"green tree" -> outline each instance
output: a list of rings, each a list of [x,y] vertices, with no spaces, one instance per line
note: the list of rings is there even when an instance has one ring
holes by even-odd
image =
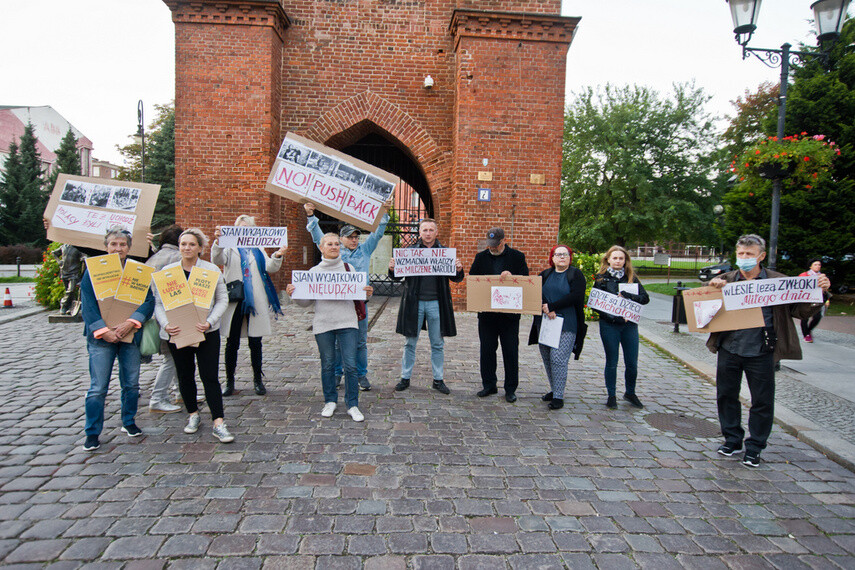
[[[54,167],[47,180],[45,187],[46,191],[50,193],[53,189],[60,173],[79,175],[81,174],[81,165],[80,156],[77,147],[77,141],[70,127],[61,142],[60,146],[56,152],[57,158]]]
[[[775,121],[777,110],[777,102],[779,87],[769,82],[763,82],[753,93],[746,90],[743,97],[739,97],[730,103],[737,109],[734,117],[729,117],[730,123],[723,133],[722,138],[725,144],[724,150],[727,155],[728,162],[743,151],[747,147],[766,135],[770,127],[770,121]],[[774,122],[771,126],[774,132]]]
[[[677,84],[667,99],[649,88],[636,86],[618,87],[608,85],[595,91],[590,88],[578,95],[566,110],[563,149],[561,223],[560,235],[563,241],[582,251],[602,251],[614,244],[624,245],[655,240],[688,240],[714,244],[717,240],[713,227],[713,206],[717,201],[713,176],[715,159],[713,153],[717,138],[710,118],[703,109],[710,97],[690,84]]]
[[[785,121],[785,135],[805,133],[812,135],[823,134],[840,147],[841,155],[833,162],[831,182],[787,189],[782,193],[779,232],[779,269],[786,272],[802,269],[810,258],[824,256],[838,257],[855,252],[855,52],[848,48],[855,40],[855,20],[848,20],[844,26],[841,39],[831,48],[827,60],[812,59],[794,70],[792,83],[789,88]],[[723,202],[726,207],[726,224],[725,237],[731,244],[742,233],[750,232],[768,236],[771,205],[771,182],[757,183],[739,183],[727,192]],[[775,135],[777,110],[775,106],[762,123],[765,135]],[[816,51],[816,48],[801,46],[802,51]]]
[[[12,142],[9,149],[9,154],[4,165],[5,171],[0,187],[0,238],[2,245],[23,244],[42,246],[47,244],[42,219],[49,195],[43,189],[44,184],[42,164],[37,148],[33,125],[28,123],[18,143]]]
[[[145,183],[160,184],[161,188],[152,221],[152,228],[162,228],[175,222],[175,211],[174,127],[175,123],[174,104],[155,105],[157,115],[146,131],[145,147]],[[116,146],[124,158],[126,165],[120,169],[118,180],[142,181],[142,148],[140,143],[133,142],[124,146]]]

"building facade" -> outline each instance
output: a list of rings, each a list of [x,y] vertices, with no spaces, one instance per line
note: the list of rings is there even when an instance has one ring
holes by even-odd
[[[163,0],[171,8],[176,34],[176,219],[183,225],[197,225],[208,231],[244,213],[256,216],[261,224],[291,226],[285,269],[304,269],[313,259],[300,205],[267,193],[263,187],[285,132],[294,132],[393,172],[418,194],[425,212],[439,221],[441,242],[456,249],[467,266],[483,243],[488,227],[504,226],[509,243],[534,258],[542,258],[558,235],[566,55],[579,19],[560,16],[560,0],[474,0],[453,2],[438,0],[346,0],[311,2],[292,0]]]

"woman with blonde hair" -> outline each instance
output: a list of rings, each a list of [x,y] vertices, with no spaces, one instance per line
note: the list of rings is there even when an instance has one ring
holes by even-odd
[[[226,386],[223,390],[223,396],[231,396],[234,392],[238,350],[241,337],[248,337],[255,392],[259,395],[267,394],[262,379],[262,337],[271,334],[270,313],[282,315],[278,294],[269,274],[280,270],[287,246],[281,247],[269,257],[262,248],[221,248],[216,240],[212,245],[211,259],[214,264],[222,265],[226,284],[238,283],[237,287],[242,290],[242,299],[230,300],[223,318],[226,341],[225,358]],[[233,225],[252,227],[256,225],[254,217],[240,214]],[[217,241],[221,234],[221,226],[217,226],[214,235]]]
[[[163,270],[180,267],[187,277],[195,266],[218,274],[217,283],[212,304],[205,321],[196,324],[194,328],[205,335],[205,340],[196,345],[179,348],[171,341],[168,346],[174,360],[180,392],[185,406],[190,415],[184,432],[189,434],[196,433],[201,423],[198,407],[195,374],[197,364],[213,423],[213,434],[220,442],[229,443],[235,439],[225,426],[222,396],[218,376],[220,345],[220,321],[228,303],[226,286],[218,267],[199,258],[208,242],[205,235],[199,228],[191,228],[184,231],[179,238],[180,261],[165,266]],[[156,295],[155,315],[161,327],[161,339],[166,340],[182,331],[178,324],[170,324],[161,297]]]
[[[606,360],[604,375],[608,395],[606,406],[611,409],[617,408],[616,389],[617,366],[620,348],[623,350],[625,369],[625,391],[623,398],[636,408],[644,408],[636,394],[637,365],[639,348],[639,337],[637,324],[598,310],[600,318],[599,329],[605,352]],[[638,303],[643,305],[649,303],[649,297],[635,274],[628,251],[621,246],[613,245],[604,255],[598,272],[594,277],[593,287]]]

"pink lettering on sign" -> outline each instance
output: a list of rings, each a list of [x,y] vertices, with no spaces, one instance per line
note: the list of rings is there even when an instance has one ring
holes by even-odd
[[[285,163],[281,163],[279,171],[273,180],[273,184],[302,195],[306,195],[315,181],[315,177],[313,173],[301,169]]]

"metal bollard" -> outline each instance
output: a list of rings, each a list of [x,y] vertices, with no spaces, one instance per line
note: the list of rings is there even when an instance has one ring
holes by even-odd
[[[690,288],[682,286],[682,282],[678,281],[676,285],[677,294],[674,296],[672,304],[672,315],[671,319],[674,326],[673,332],[678,333],[680,332],[679,327],[680,324],[687,324],[687,320],[681,292]]]
[[[16,259],[17,271],[17,277],[21,278],[21,257],[17,255]]]

